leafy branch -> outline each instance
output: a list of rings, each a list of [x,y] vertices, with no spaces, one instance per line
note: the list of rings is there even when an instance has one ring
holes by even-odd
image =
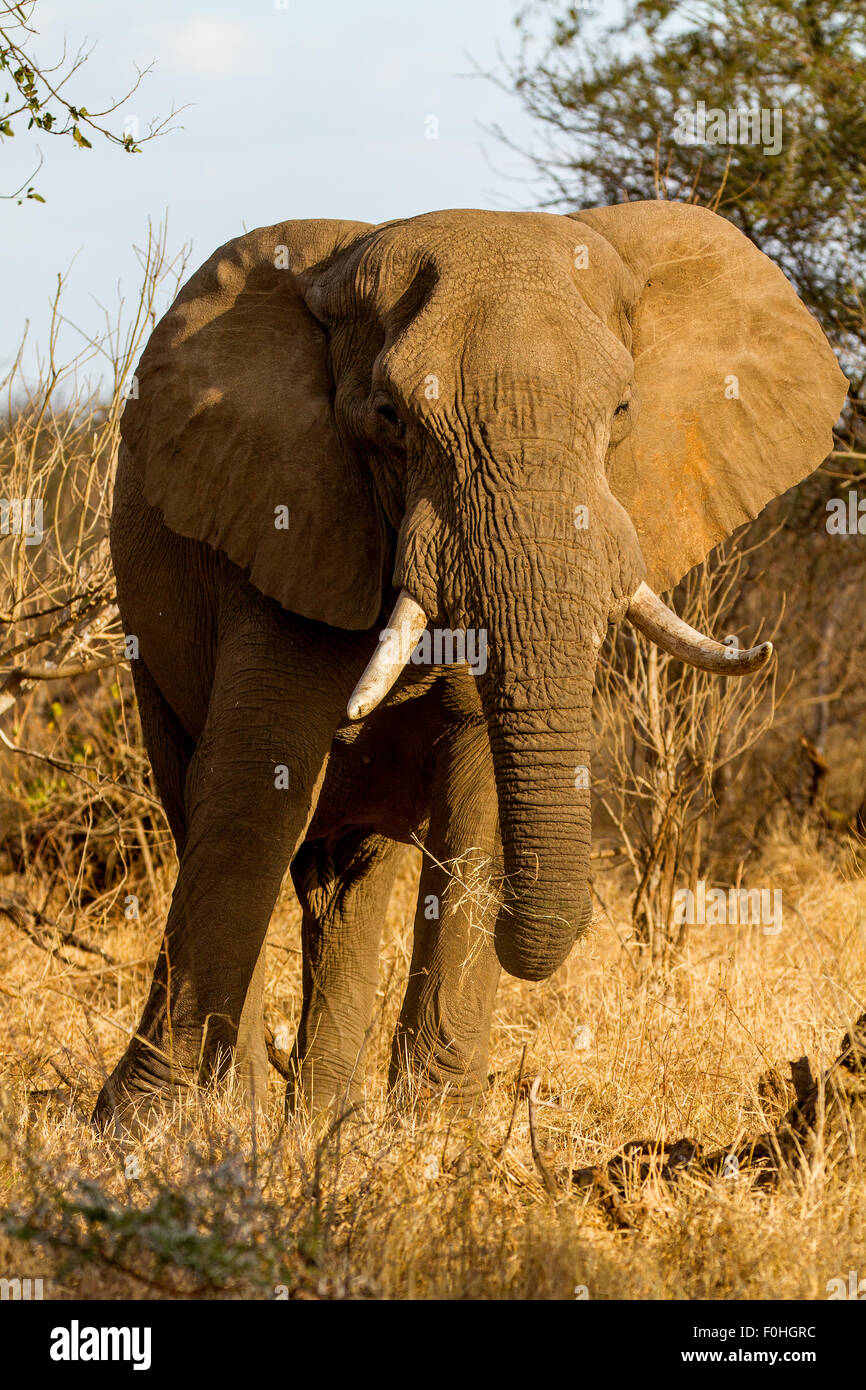
[[[166,117],[152,120],[143,136],[124,126],[119,133],[105,122],[130,99],[153,67],[153,62],[143,69],[136,66],[136,80],[124,95],[96,112],[71,100],[66,90],[70,81],[91,56],[94,46],[87,48],[83,43],[70,58],[65,41],[60,59],[53,66],[45,66],[36,61],[29,50],[39,31],[31,23],[37,0],[0,0],[0,70],[11,84],[0,106],[0,137],[12,139],[23,126],[26,131],[36,129],[48,135],[69,138],[79,150],[92,149],[92,134],[99,134],[129,154],[141,153],[141,146],[169,129],[178,111],[174,106]],[[15,199],[20,204],[27,200],[46,201],[31,182],[42,169],[43,157],[37,146],[38,163],[18,189],[0,196],[4,199]]]

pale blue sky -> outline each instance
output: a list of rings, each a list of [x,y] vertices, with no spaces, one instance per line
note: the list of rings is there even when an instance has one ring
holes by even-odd
[[[145,238],[147,221],[168,211],[170,247],[193,242],[192,269],[219,244],[246,228],[292,217],[339,216],[375,222],[444,207],[532,207],[533,189],[512,178],[526,172],[519,159],[483,130],[500,123],[519,144],[530,138],[531,127],[518,102],[486,80],[470,77],[473,59],[482,67],[496,65],[497,48],[512,54],[518,41],[512,22],[519,0],[158,0],[39,0],[35,19],[42,35],[35,51],[44,62],[58,56],[65,34],[73,49],[84,37],[98,45],[71,95],[91,110],[126,91],[137,64],[158,63],[120,114],[137,117],[143,130],[150,117],[187,103],[175,130],[131,157],[96,136],[93,150],[80,153],[66,141],[39,137],[46,160],[37,184],[47,204],[0,202],[3,254],[1,365],[6,369],[29,317],[32,340],[45,344],[49,301],[58,272],[73,266],[64,302],[68,318],[94,333],[117,300],[118,282],[129,297],[138,283],[132,246]],[[2,153],[3,192],[16,187],[32,168],[33,146],[17,139],[5,143]],[[425,139],[425,120],[432,115],[439,120],[439,139]]]

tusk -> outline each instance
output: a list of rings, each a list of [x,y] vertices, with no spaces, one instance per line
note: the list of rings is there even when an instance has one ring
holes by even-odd
[[[370,713],[389,692],[408,662],[421,635],[426,629],[428,620],[424,611],[404,588],[398,596],[390,617],[388,626],[379,633],[379,645],[367,665],[348,702],[347,712],[350,719],[357,720]]]
[[[752,648],[742,650],[719,643],[693,628],[666,606],[645,582],[641,582],[630,601],[626,615],[633,625],[666,652],[703,670],[723,675],[740,675],[755,672],[766,664],[773,652],[773,644],[768,641]]]

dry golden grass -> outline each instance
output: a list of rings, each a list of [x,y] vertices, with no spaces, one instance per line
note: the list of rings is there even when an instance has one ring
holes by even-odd
[[[98,1089],[138,1019],[162,925],[171,877],[158,863],[150,888],[142,887],[142,920],[127,922],[117,904],[79,929],[114,958],[115,966],[66,944],[60,952],[38,946],[0,917],[0,1093],[3,1097],[1,1272],[44,1279],[50,1297],[310,1297],[571,1299],[583,1285],[591,1298],[825,1298],[828,1279],[866,1270],[866,1192],[862,1166],[826,1169],[820,1154],[809,1171],[768,1193],[740,1180],[684,1178],[673,1190],[650,1185],[633,1195],[634,1230],[612,1230],[601,1211],[565,1180],[571,1169],[599,1162],[629,1139],[693,1136],[715,1149],[773,1126],[784,1104],[758,1094],[760,1074],[806,1052],[822,1067],[835,1057],[843,1030],[866,1006],[866,884],[849,854],[795,838],[779,826],[750,870],[749,883],[783,888],[786,920],[778,937],[763,936],[760,927],[697,927],[664,992],[642,983],[623,941],[628,917],[626,896],[611,873],[595,880],[609,911],[555,979],[538,987],[505,978],[498,994],[491,1055],[492,1086],[479,1113],[468,1117],[439,1104],[407,1113],[392,1110],[383,1091],[390,1041],[405,980],[418,857],[410,851],[391,904],[369,1055],[367,1116],[324,1140],[305,1123],[283,1121],[283,1084],[274,1073],[268,1108],[255,1125],[231,1085],[192,1097],[133,1144],[95,1136],[87,1120]],[[268,1022],[294,1029],[300,1002],[299,914],[287,890],[274,918],[269,955]],[[531,1155],[525,1098],[521,1093],[504,1153],[523,1047],[526,1078],[541,1074],[538,1140],[562,1193],[550,1198]]]

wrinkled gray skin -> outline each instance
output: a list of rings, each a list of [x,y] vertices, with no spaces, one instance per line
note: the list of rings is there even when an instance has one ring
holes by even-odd
[[[361,1054],[375,999],[380,932],[402,843],[425,844],[411,971],[393,1051],[391,1081],[408,1068],[431,1085],[471,1096],[483,1088],[491,1012],[500,965],[521,979],[544,980],[565,958],[588,919],[589,795],[574,774],[589,763],[591,697],[598,646],[643,579],[666,589],[723,537],[823,459],[846,386],[821,335],[778,271],[726,223],[701,209],[637,203],[568,218],[535,214],[441,213],[372,229],[353,223],[284,223],[229,243],[198,273],[156,330],[139,369],[140,393],[125,411],[111,535],[124,629],[140,638],[133,674],[147,745],[181,863],[162,948],[141,1026],[97,1101],[99,1120],[205,1074],[234,1050],[259,1096],[267,1083],[261,1004],[265,934],[287,866],[303,909],[304,1000],[295,1053],[305,1099],[315,1108],[361,1093]],[[356,725],[346,719],[346,704],[400,588],[420,603],[433,626],[486,630],[488,671],[411,666],[381,706]],[[443,867],[459,861],[462,880],[489,857],[505,870],[503,905],[483,909]],[[271,519],[284,502],[292,521],[281,533]],[[739,374],[739,396],[725,392],[730,373]]]

